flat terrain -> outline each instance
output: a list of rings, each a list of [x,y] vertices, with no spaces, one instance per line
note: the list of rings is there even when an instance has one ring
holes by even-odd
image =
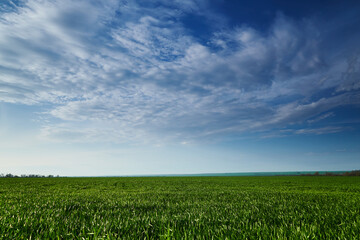
[[[308,239],[360,239],[360,177],[328,177],[283,176],[279,177],[155,177],[121,178],[0,178],[0,239],[153,239]]]

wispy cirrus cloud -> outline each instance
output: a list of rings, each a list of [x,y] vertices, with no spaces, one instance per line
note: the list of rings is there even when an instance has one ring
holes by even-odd
[[[321,121],[325,119],[330,118],[336,115],[332,112],[328,112],[330,113],[326,113],[315,118],[308,120],[306,121],[311,124],[314,123]]]
[[[300,129],[295,131],[295,134],[314,134],[318,135],[322,134],[335,133],[339,132],[344,131],[344,128],[342,127],[324,127],[322,128],[318,128]]]
[[[309,123],[340,106],[359,106],[358,78],[359,72],[356,55],[351,55],[349,49],[357,47],[349,45],[332,49],[327,48],[328,37],[338,30],[322,28],[321,22],[315,19],[293,20],[279,13],[266,33],[248,26],[226,27],[226,21],[220,21],[223,28],[211,28],[212,34],[207,42],[200,41],[187,27],[182,20],[189,14],[196,14],[210,22],[211,16],[223,17],[208,9],[206,2],[187,1],[183,4],[176,2],[160,2],[141,5],[134,2],[108,1],[101,3],[94,1],[45,1],[29,0],[16,7],[8,7],[0,18],[0,100],[6,102],[39,105],[45,103],[49,106],[41,112],[49,119],[43,125],[42,136],[50,139],[88,141],[175,141],[194,141],[198,139],[213,138],[228,133],[237,134],[281,128]],[[327,133],[326,129],[336,129],[332,126],[326,126],[324,131],[300,130],[309,134]],[[349,27],[357,28],[349,22]]]

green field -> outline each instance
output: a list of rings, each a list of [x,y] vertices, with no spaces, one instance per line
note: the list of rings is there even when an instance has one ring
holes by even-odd
[[[114,178],[0,178],[0,239],[7,239],[215,239],[360,239],[360,177],[319,177],[284,176],[280,177],[160,177]]]

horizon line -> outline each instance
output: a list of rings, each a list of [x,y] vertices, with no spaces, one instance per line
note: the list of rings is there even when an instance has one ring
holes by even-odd
[[[319,174],[332,173],[344,173],[353,171],[357,171],[357,168],[352,170],[333,170],[329,171],[323,170],[319,170],[297,171],[266,171],[260,172],[262,171],[250,172],[222,172],[214,173],[216,172],[202,173],[175,173],[153,174],[140,174],[118,175],[99,175],[79,176],[74,175],[68,176],[59,176],[62,177],[85,177],[83,178],[90,177],[178,177],[185,176],[183,177],[190,176],[283,176],[309,174],[318,172]]]

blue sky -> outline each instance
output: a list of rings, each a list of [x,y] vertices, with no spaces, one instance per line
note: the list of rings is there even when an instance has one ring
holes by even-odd
[[[120,175],[188,173],[267,171],[339,170],[360,169],[360,16],[360,3],[356,1],[248,1],[195,0],[155,1],[29,0],[4,0],[0,5],[0,172],[72,175]]]

